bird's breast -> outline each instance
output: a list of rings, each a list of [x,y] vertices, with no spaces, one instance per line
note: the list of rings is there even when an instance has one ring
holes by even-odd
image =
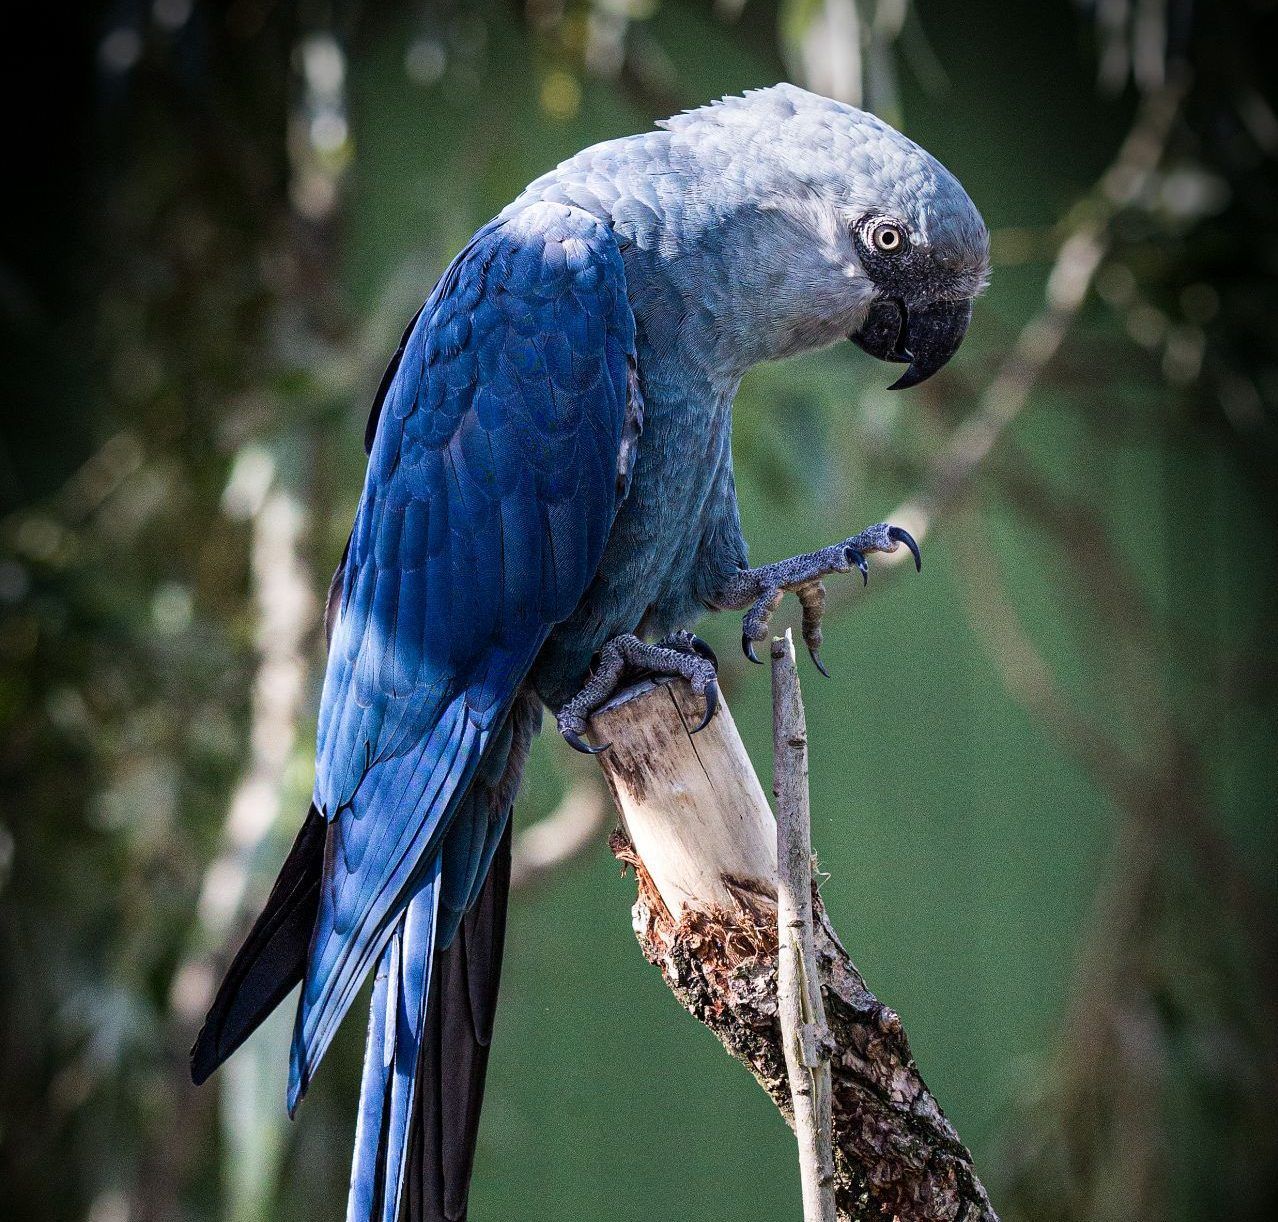
[[[717,504],[714,497],[724,465],[730,462],[731,388],[710,385],[662,362],[647,370],[640,360],[644,402],[644,422],[628,495],[619,510],[595,578],[572,616],[554,629],[534,669],[534,683],[552,708],[576,692],[594,654],[612,637],[629,632],[660,634],[691,623],[702,613],[695,596],[698,558]]]

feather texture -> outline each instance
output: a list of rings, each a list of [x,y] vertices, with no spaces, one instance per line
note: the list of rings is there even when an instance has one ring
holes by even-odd
[[[468,801],[483,760],[510,754],[500,749],[518,689],[550,630],[574,609],[595,573],[618,505],[618,468],[634,361],[634,330],[621,258],[608,227],[581,211],[557,204],[537,204],[485,227],[450,267],[401,344],[374,411],[368,476],[345,559],[320,716],[314,804],[328,822],[318,909],[295,1026],[288,1106],[293,1110],[371,965],[382,960],[365,1076],[361,1139],[351,1217],[373,1217],[367,1159],[382,1160],[384,1218],[395,1216],[437,917],[445,943],[482,884],[509,811],[494,830],[487,803]]]

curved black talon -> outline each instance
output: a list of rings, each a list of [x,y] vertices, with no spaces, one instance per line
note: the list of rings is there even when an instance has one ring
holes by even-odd
[[[817,649],[809,647],[809,653],[812,661],[820,673],[826,678],[830,678],[830,673],[823,663]]]
[[[758,665],[763,665],[762,661],[757,657],[754,648],[754,644],[747,634],[743,632],[742,637],[742,648],[744,653],[748,660]]]
[[[709,661],[717,670],[718,660],[714,650],[708,643],[692,634],[689,646],[695,654]]]
[[[716,680],[712,679],[707,683],[704,694],[705,704],[705,713],[701,722],[691,733],[696,734],[705,729],[713,717],[717,709],[718,701],[718,685]]]
[[[869,568],[868,563],[864,555],[859,551],[848,546],[845,550],[846,560],[860,570],[863,578],[863,587],[868,585]]]
[[[599,755],[610,748],[610,743],[597,746],[592,746],[586,742],[574,731],[562,731],[562,736],[565,742],[576,751],[591,756]]]
[[[910,533],[903,528],[896,526],[888,526],[888,537],[898,542],[904,544],[911,553],[914,559],[917,572],[921,572],[921,554],[919,546]]]

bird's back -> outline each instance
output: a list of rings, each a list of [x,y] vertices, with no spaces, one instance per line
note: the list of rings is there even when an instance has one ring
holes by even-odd
[[[659,635],[694,621],[705,608],[700,597],[708,566],[726,568],[745,562],[731,471],[731,406],[741,371],[721,360],[714,343],[716,294],[688,258],[690,247],[704,246],[705,220],[690,206],[686,189],[692,153],[672,131],[660,130],[606,142],[583,151],[531,184],[506,211],[512,214],[534,201],[561,202],[591,213],[611,228],[621,252],[636,329],[636,375],[642,408],[642,424],[629,491],[617,514],[599,569],[573,615],[553,630],[534,667],[532,679],[540,695],[554,708],[574,693],[593,655],[614,635],[637,631]]]

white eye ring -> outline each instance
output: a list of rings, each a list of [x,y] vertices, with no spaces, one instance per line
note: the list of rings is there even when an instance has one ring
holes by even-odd
[[[904,246],[905,236],[899,225],[890,221],[882,221],[873,227],[871,234],[871,240],[875,248],[882,253],[895,254]]]

